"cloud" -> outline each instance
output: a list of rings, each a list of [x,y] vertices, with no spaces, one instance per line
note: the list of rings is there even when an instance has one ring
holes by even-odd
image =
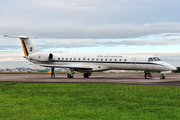
[[[180,36],[180,33],[162,33],[162,36]]]
[[[39,49],[47,50],[50,49],[58,49],[59,51],[59,48],[76,48],[95,47],[103,47],[101,46],[110,47],[131,46],[137,46],[135,47],[142,46],[165,46],[176,45],[180,44],[180,37],[175,34],[172,33],[172,35],[168,33],[169,34],[162,34],[146,37],[130,39],[55,39],[49,38],[51,39],[45,38],[44,39],[42,38],[32,39],[33,42],[35,46]],[[22,47],[19,38],[0,38],[0,51],[22,51]]]
[[[145,0],[147,1],[139,0],[113,0],[113,2],[110,0],[93,0],[89,1],[79,0],[67,0],[69,1],[61,0],[35,0],[27,1],[17,0],[15,1],[11,0],[6,1],[1,1],[0,4],[1,9],[0,14],[1,17],[0,22],[0,27],[21,28],[53,28],[58,27],[56,28],[67,27],[91,27],[99,25],[109,25],[130,24],[134,24],[143,25],[146,23],[152,24],[157,23],[179,23],[179,18],[176,11],[179,11],[179,6],[180,1],[176,0],[171,1],[167,0],[157,0],[159,1],[151,0]]]
[[[41,28],[36,29],[20,28],[13,29],[9,28],[0,28],[0,30],[1,34],[18,35],[26,35],[34,37],[47,38],[58,38],[60,39],[65,38],[78,39],[82,38],[101,39],[109,39],[128,38],[140,37],[144,36],[158,34],[162,33],[167,33],[171,34],[178,33],[180,32],[180,23],[158,23],[156,24],[150,24],[148,27],[143,25],[135,25],[131,24],[131,25],[126,24],[108,25],[100,25],[89,27],[67,27],[53,28],[39,29]]]
[[[150,51],[141,52],[143,51],[138,51],[136,52],[124,52],[126,53],[122,52],[117,52],[113,54],[123,54],[134,55],[132,54],[139,55],[148,55],[146,54],[151,55],[164,56],[169,56],[167,57],[174,56],[180,56],[180,52],[164,52]],[[180,59],[180,58],[179,57],[179,59]]]
[[[89,1],[79,0],[71,0],[67,1],[63,0],[35,0],[27,1],[17,0],[15,1],[11,0],[6,1],[1,1],[0,4],[1,9],[0,14],[1,17],[0,22],[0,34],[23,35],[50,38],[80,38],[103,39],[126,38],[131,38],[138,37],[155,34],[164,33],[180,33],[180,28],[179,17],[176,13],[180,10],[179,5],[180,1],[176,0],[171,1],[167,0],[145,0],[147,1],[139,0],[113,0],[113,2],[110,0],[93,0]]]
[[[147,27],[151,25],[148,23],[144,24],[143,26]]]
[[[26,61],[23,57],[23,52],[0,52],[0,59],[1,57],[0,62],[15,62]]]

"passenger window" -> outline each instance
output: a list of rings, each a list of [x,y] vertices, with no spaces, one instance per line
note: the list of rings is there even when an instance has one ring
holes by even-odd
[[[94,58],[92,58],[92,61],[94,61]]]
[[[85,58],[82,59],[85,60]]]
[[[109,60],[112,61],[112,59]]]
[[[68,58],[65,59],[68,60]]]
[[[151,58],[148,59],[149,62],[154,60]]]
[[[69,59],[72,60],[72,58]]]
[[[98,57],[96,60],[98,61]]]
[[[76,58],[73,59],[76,60]]]
[[[124,59],[125,62],[128,60]]]
[[[113,60],[116,61],[116,60],[117,59]]]
[[[80,59],[81,58],[77,59],[80,60]]]
[[[103,59],[100,60],[103,61]]]
[[[64,58],[61,59],[64,60]]]
[[[60,60],[60,58],[57,59]]]
[[[87,60],[89,61],[89,57]]]
[[[121,59],[118,60],[121,61]]]
[[[104,60],[107,61],[107,59]]]

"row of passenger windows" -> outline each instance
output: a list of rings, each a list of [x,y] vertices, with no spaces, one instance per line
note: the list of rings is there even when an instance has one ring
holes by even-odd
[[[98,59],[91,58],[93,59],[87,58],[87,60],[86,59],[86,58],[81,59],[84,61],[90,61],[91,60],[92,61],[96,61],[94,60],[99,61],[105,61],[103,60],[108,61],[108,59],[101,59],[103,58],[100,59],[96,58]],[[75,58],[74,59],[72,58],[61,58],[63,59],[58,58],[58,60],[79,60],[80,62],[81,58],[77,58],[79,59]],[[117,60],[122,61],[122,59],[121,59],[114,59],[114,61],[119,61]],[[113,61],[113,59],[109,59],[109,61]],[[127,61],[127,59],[124,59],[124,61]]]

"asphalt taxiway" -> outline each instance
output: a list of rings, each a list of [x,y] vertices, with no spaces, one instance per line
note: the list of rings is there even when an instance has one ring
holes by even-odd
[[[31,74],[24,73],[20,74],[18,73],[11,73],[3,74],[5,73],[0,73],[0,82],[27,82],[50,83],[104,83],[123,84],[127,84],[146,85],[151,85],[170,86],[180,86],[180,74],[165,74],[166,79],[160,79],[160,74],[156,74],[152,75],[155,76],[152,78],[144,79],[144,74],[93,74],[88,78],[84,78],[82,74],[75,74],[74,78],[69,79],[67,78],[67,74],[56,74],[55,73],[56,77],[51,79],[50,74],[46,73],[29,73]]]

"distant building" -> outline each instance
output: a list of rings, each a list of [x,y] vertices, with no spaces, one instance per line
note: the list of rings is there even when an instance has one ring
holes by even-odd
[[[42,70],[42,67],[40,66],[33,66],[33,69],[36,70]]]

